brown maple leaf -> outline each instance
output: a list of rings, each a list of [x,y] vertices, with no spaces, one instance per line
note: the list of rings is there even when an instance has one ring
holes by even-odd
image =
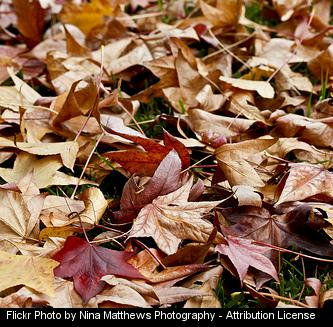
[[[223,215],[231,224],[229,231],[235,236],[249,239],[284,248],[291,246],[296,246],[300,248],[322,256],[333,256],[333,247],[327,239],[320,233],[320,229],[331,225],[321,217],[315,214],[312,208],[305,204],[303,204],[284,214],[272,213],[268,209],[246,206],[235,208],[226,208],[221,210]],[[277,258],[275,254],[271,252],[272,259]]]
[[[172,254],[176,252],[181,241],[184,240],[191,240],[204,243],[207,242],[214,228],[212,224],[201,217],[217,205],[222,201],[198,202],[188,202],[189,196],[193,181],[191,177],[187,183],[177,190],[169,194],[157,197],[152,203],[145,206],[140,212],[135,220],[129,235],[130,238],[135,237],[153,237],[159,248],[164,252],[168,254]],[[222,238],[219,233],[214,240],[218,242]]]

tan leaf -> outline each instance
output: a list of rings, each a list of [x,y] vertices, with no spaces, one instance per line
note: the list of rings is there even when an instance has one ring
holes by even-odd
[[[85,207],[84,211],[80,213],[81,221],[92,225],[97,224],[102,217],[108,205],[108,203],[105,199],[103,194],[100,189],[95,187],[91,187],[83,191],[81,195],[80,194],[80,199],[85,203]],[[77,223],[79,220],[77,217]]]
[[[44,258],[10,254],[6,252],[0,251],[0,291],[7,289],[7,288],[23,284],[50,296],[54,296],[54,279],[53,270],[59,263],[53,260]]]
[[[182,302],[191,298],[200,296],[201,297],[209,295],[207,294],[209,293],[202,289],[192,289],[181,287],[167,287],[163,288],[157,288],[155,291],[159,299],[161,305],[166,304],[171,304],[179,302]]]
[[[62,248],[65,241],[65,239],[54,237],[49,237],[46,241],[42,247],[37,246],[30,243],[27,243],[11,241],[10,242],[11,245],[15,246],[16,251],[18,251],[27,256],[34,256],[50,258],[58,251]]]
[[[268,153],[280,158],[285,158],[288,153],[292,152],[296,156],[298,160],[304,161],[313,164],[322,164],[322,166],[328,169],[333,167],[333,151],[328,151],[320,150],[313,146],[307,143],[300,141],[296,138],[284,138],[280,137],[274,145],[267,149]]]
[[[30,298],[35,303],[44,303],[54,308],[83,308],[83,303],[82,298],[77,294],[74,288],[73,282],[62,279],[58,277],[55,277],[54,282],[54,297],[49,294],[42,293],[37,290],[31,288],[31,286],[22,288],[16,293],[18,296]]]
[[[288,176],[278,201],[275,206],[285,202],[303,200],[312,196],[319,195],[327,197],[332,200],[333,196],[333,174],[327,170],[323,168],[312,165],[300,164],[293,164],[291,168]]]
[[[289,66],[285,65],[284,65],[275,76],[275,79],[277,90],[281,91],[290,90],[294,90],[296,89],[300,91],[311,92],[309,93],[313,92],[313,86],[311,82],[308,77],[302,75],[302,74],[295,72],[293,72]]]
[[[172,267],[168,267],[159,272],[158,269],[159,263],[146,251],[141,251],[130,259],[128,262],[137,269],[144,276],[152,283],[156,284],[158,283],[171,282],[171,286],[179,280],[184,278],[197,272],[205,271],[207,267],[201,264],[196,264],[184,265]],[[161,252],[155,249],[150,249],[151,253],[161,260],[162,258]]]
[[[303,3],[303,0],[273,0],[273,4],[281,18],[282,21],[286,21],[290,19],[292,15],[293,15],[296,8]]]
[[[1,209],[0,214],[0,232],[1,238],[9,239],[13,241],[22,241],[31,238],[36,239],[38,232],[38,226],[37,226],[39,215],[43,207],[44,197],[43,195],[37,195],[32,197],[27,201],[21,193],[10,191],[0,189],[0,205]]]
[[[108,71],[110,71],[114,74],[116,74],[125,70],[130,67],[134,66],[135,65],[141,64],[146,61],[149,61],[153,59],[152,55],[149,49],[145,44],[142,44],[137,47],[123,56],[117,59],[111,61],[108,67],[107,66]]]
[[[264,187],[264,183],[256,171],[251,165],[255,160],[255,156],[259,156],[261,152],[273,145],[278,140],[274,139],[254,139],[256,140],[245,141],[234,144],[226,144],[216,149],[215,154],[219,165],[231,186],[240,185],[246,185],[254,187]]]
[[[203,295],[195,296],[187,300],[184,306],[184,308],[221,308],[221,304],[215,292],[220,276],[215,276],[215,277],[208,281],[204,283],[199,287],[197,288],[202,292],[207,294]]]
[[[49,156],[45,158],[39,159],[34,155],[27,153],[21,152],[17,157],[14,163],[13,168],[4,168],[0,167],[0,175],[6,182],[11,183],[16,183],[22,178],[30,172],[33,172],[34,176],[35,183],[38,188],[44,188],[53,185],[65,185],[74,184],[74,185],[78,182],[78,178],[70,176],[58,171],[62,166],[60,158],[56,156]],[[85,184],[89,183],[93,184],[91,181],[82,180],[80,184]]]
[[[17,293],[13,293],[3,298],[0,298],[0,308],[31,308],[33,303],[32,304],[32,300],[30,297],[26,297],[21,295],[18,295]]]
[[[124,285],[129,287],[133,289],[139,293],[143,296],[147,296],[156,297],[155,291],[153,286],[148,284],[144,281],[138,280],[130,280],[114,276],[115,275],[107,275],[103,277],[100,279],[104,281],[107,283],[112,286],[120,285]]]
[[[322,78],[323,71],[324,73],[324,77],[327,71],[328,75],[328,76],[332,76],[333,72],[333,45],[330,45],[327,49],[321,52],[318,56],[313,59],[308,63],[308,67],[311,73],[315,75],[318,79]]]
[[[5,138],[0,137],[0,147],[4,147],[17,148],[28,153],[33,154],[44,156],[47,155],[52,155],[59,154],[61,158],[64,165],[70,169],[73,169],[75,162],[77,153],[79,149],[78,143],[75,141],[60,142],[50,143],[35,143],[15,142]]]
[[[205,17],[215,26],[219,26],[223,27],[232,26],[237,24],[241,13],[242,0],[217,0],[215,6],[211,6],[204,1],[200,0],[200,7]]]
[[[110,289],[107,289],[103,291],[95,297],[98,304],[109,301],[119,304],[130,305],[128,306],[143,308],[152,308],[143,297],[137,291],[130,287],[122,284],[118,284]]]
[[[42,96],[26,83],[14,74],[14,72],[12,68],[7,68],[8,73],[13,81],[17,90],[28,102],[33,104],[37,100]]]
[[[34,104],[29,99],[25,98],[23,94],[14,86],[0,86],[0,105],[5,108],[9,108],[15,112],[19,112],[19,107],[27,108],[32,106]],[[2,117],[4,118],[3,115],[2,113]]]
[[[62,227],[70,224],[78,219],[73,213],[80,213],[85,209],[85,205],[83,201],[78,200],[68,199],[64,197],[50,195],[45,198],[41,219],[47,227]]]
[[[298,115],[294,114],[288,114],[281,117],[277,118],[275,122],[279,133],[286,137],[300,136],[304,139],[308,141],[313,145],[321,147],[333,147],[333,127],[332,122],[321,121]]]
[[[249,92],[242,91],[240,92],[236,92],[232,94],[231,98],[230,105],[228,108],[228,110],[236,115],[240,115],[244,116],[250,120],[261,121],[265,123],[266,123],[266,119],[265,118],[261,113],[259,109],[254,105],[253,106],[254,100],[254,99],[253,95]]]
[[[212,114],[200,109],[193,109],[188,111],[188,120],[192,129],[202,137],[207,132],[213,133],[217,136],[223,136],[228,139],[238,137],[247,131],[256,121],[254,120],[238,118],[234,118],[218,115]]]
[[[113,61],[120,57],[121,55],[132,42],[133,39],[129,37],[130,38],[124,38],[105,45],[104,50],[104,58],[103,56],[105,68],[106,67],[110,67],[111,66]],[[95,61],[100,62],[101,62],[102,58],[102,50],[100,49],[92,52],[92,57]]]
[[[59,113],[52,118],[52,125],[57,128],[62,123],[74,117],[80,116],[86,114],[91,110],[94,117],[99,121],[99,116],[96,109],[97,105],[97,87],[95,81],[91,78],[86,81],[78,80],[77,81],[78,77],[76,77],[76,81],[71,84],[69,91],[62,94],[57,97],[54,103],[54,108],[57,113]]]
[[[322,308],[326,301],[330,300],[331,302],[333,299],[333,288],[330,289],[326,291],[321,294],[320,293],[319,305],[320,303],[320,308]]]
[[[222,107],[226,100],[225,96],[221,94],[213,94],[212,87],[208,84],[206,84],[199,92],[196,97],[196,99],[200,104],[202,109],[206,111],[213,111],[217,110],[221,107]]]
[[[213,229],[213,225],[206,220],[202,219],[202,215],[208,212],[222,201],[202,202],[187,202],[188,197],[193,181],[192,177],[186,184],[177,190],[166,195],[157,197],[152,203],[145,206],[140,212],[135,220],[129,235],[130,238],[135,237],[153,237],[160,249],[168,254],[172,254],[176,252],[181,241],[187,239],[199,242],[207,242],[210,235]],[[219,240],[221,236],[217,235],[216,240]]]
[[[238,185],[232,187],[232,191],[234,192],[234,196],[238,201],[238,206],[248,205],[257,207],[261,207],[262,205],[262,200],[259,194],[256,192],[254,188],[246,185]]]
[[[264,98],[273,98],[274,96],[274,90],[270,83],[263,81],[257,81],[241,79],[233,78],[222,76],[220,76],[220,80],[235,87],[240,89],[252,91],[256,91],[258,94]]]

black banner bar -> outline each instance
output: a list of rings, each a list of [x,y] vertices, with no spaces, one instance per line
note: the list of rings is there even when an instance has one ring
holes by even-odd
[[[145,326],[154,325],[162,321],[169,322],[177,322],[177,326],[217,326],[221,326],[221,322],[243,321],[257,321],[269,323],[271,321],[283,322],[284,321],[321,321],[330,318],[331,314],[328,310],[310,309],[284,309],[264,310],[242,309],[83,309],[56,309],[52,308],[42,309],[13,309],[10,308],[6,309],[0,309],[0,322],[5,322],[26,323],[32,321],[34,324],[40,322],[44,327],[46,322],[56,322],[61,323],[60,327],[65,326],[75,326],[80,327],[84,325],[93,326],[94,323],[123,322],[140,322],[145,323]]]

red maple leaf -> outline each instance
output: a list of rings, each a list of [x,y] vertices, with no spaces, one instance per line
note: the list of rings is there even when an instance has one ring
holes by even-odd
[[[127,278],[144,279],[144,277],[131,265],[126,261],[132,257],[134,253],[123,251],[117,251],[90,244],[84,239],[73,236],[67,238],[63,248],[53,256],[53,259],[60,262],[60,265],[54,269],[55,276],[66,278],[71,277],[73,278],[75,290],[81,295],[85,303],[91,298],[100,292],[105,287],[105,282],[100,280],[102,276],[111,275],[121,276]]]
[[[221,243],[216,246],[216,250],[222,254],[227,256],[230,260],[236,269],[242,283],[250,267],[250,266],[271,276],[276,280],[278,280],[277,272],[272,262],[264,254],[270,251],[270,248],[253,244],[252,244],[251,240],[235,237],[228,235],[225,240],[226,244]]]
[[[118,163],[128,171],[133,174],[136,174],[140,176],[152,176],[160,163],[167,154],[173,149],[177,152],[180,158],[182,166],[182,170],[188,168],[190,163],[190,157],[188,151],[184,145],[165,130],[163,139],[164,145],[161,145],[155,141],[150,139],[121,133],[108,128],[106,128],[108,132],[115,134],[131,141],[143,147],[144,151],[133,149],[122,151],[117,151],[107,152],[102,155],[107,158]]]

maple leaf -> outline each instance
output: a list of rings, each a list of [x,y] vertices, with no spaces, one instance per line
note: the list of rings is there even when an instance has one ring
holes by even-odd
[[[327,170],[318,166],[302,164],[294,164],[293,163],[286,180],[282,180],[281,183],[283,188],[278,201],[275,205],[276,206],[285,202],[302,200],[308,198],[316,196],[320,198],[321,197],[327,200],[331,200],[333,197],[333,174]]]
[[[153,237],[158,247],[164,252],[168,254],[172,254],[176,252],[180,242],[183,240],[192,240],[198,242],[207,242],[213,230],[213,225],[209,222],[203,219],[202,216],[218,205],[222,201],[200,202],[187,202],[194,178],[190,178],[187,183],[177,190],[169,194],[157,197],[152,203],[145,206],[139,213],[133,224],[129,237]],[[217,234],[215,241],[221,240],[221,235]]]
[[[56,261],[49,259],[36,256],[14,255],[0,250],[0,292],[10,287],[17,286],[22,284],[30,287],[40,292],[54,297],[53,270],[58,264]]]
[[[229,234],[226,238],[226,244],[222,243],[217,245],[215,248],[216,251],[228,257],[236,269],[242,283],[245,278],[247,273],[250,266],[271,276],[278,281],[278,278],[276,270],[273,263],[263,254],[270,251],[270,248],[256,245],[249,240],[231,236]]]
[[[315,215],[313,209],[307,205],[303,204],[298,206],[294,209],[284,214],[272,214],[266,209],[247,206],[236,208],[232,208],[220,209],[223,215],[231,224],[229,231],[235,236],[250,239],[284,248],[291,246],[296,246],[316,254],[326,256],[333,256],[333,245],[320,234],[319,230],[330,225],[322,217]],[[276,256],[272,252],[273,260]]]
[[[194,297],[190,299],[185,303],[184,308],[221,308],[221,303],[218,298],[215,290],[218,286],[219,281],[220,281],[223,269],[222,266],[218,266],[212,268],[204,273],[198,274],[194,277],[189,280],[185,281],[183,286],[193,288],[197,288],[209,294],[207,295]]]
[[[158,166],[164,157],[173,149],[177,152],[181,160],[183,169],[189,168],[190,160],[189,153],[184,145],[170,134],[164,130],[164,146],[152,140],[146,138],[125,134],[105,128],[110,132],[136,143],[143,147],[147,152],[132,149],[118,152],[107,152],[102,155],[118,163],[131,173],[141,176],[152,176]]]
[[[5,147],[17,149],[17,148],[25,152],[32,154],[44,156],[59,154],[62,160],[63,164],[67,167],[72,170],[74,166],[76,158],[77,153],[79,149],[78,143],[73,141],[52,143],[35,143],[19,142],[15,143],[15,142],[5,138],[0,137],[0,146],[1,148]]]
[[[137,177],[131,177],[124,186],[120,204],[120,210],[114,213],[115,218],[120,221],[125,222],[132,221],[137,215],[140,210],[147,204],[151,203],[156,197],[167,194],[174,191],[180,187],[184,179],[186,179],[186,175],[181,175],[181,162],[179,157],[176,152],[172,149],[160,163],[151,179],[143,186],[143,191],[137,184],[139,181]]]
[[[67,238],[63,248],[53,256],[53,259],[61,263],[54,271],[55,276],[60,277],[73,277],[75,290],[80,294],[85,302],[100,292],[105,287],[105,282],[101,281],[101,277],[110,274],[130,278],[145,279],[133,266],[126,262],[133,256],[133,253],[122,251],[116,251],[89,244],[86,240],[73,236]]]
[[[221,169],[225,175],[231,186],[240,185],[246,185],[256,187],[261,187],[266,186],[254,168],[249,164],[255,161],[254,157],[277,142],[277,139],[257,139],[253,140],[245,141],[234,144],[225,144],[215,150],[215,154]]]
[[[40,194],[33,195],[29,195],[29,191],[35,191],[35,187],[33,183],[30,183],[27,188],[25,193],[16,192],[0,189],[0,205],[1,209],[0,214],[0,234],[1,238],[5,238],[14,241],[22,241],[31,238],[36,239],[39,231],[38,223],[39,221],[39,216],[42,209],[45,196]]]

